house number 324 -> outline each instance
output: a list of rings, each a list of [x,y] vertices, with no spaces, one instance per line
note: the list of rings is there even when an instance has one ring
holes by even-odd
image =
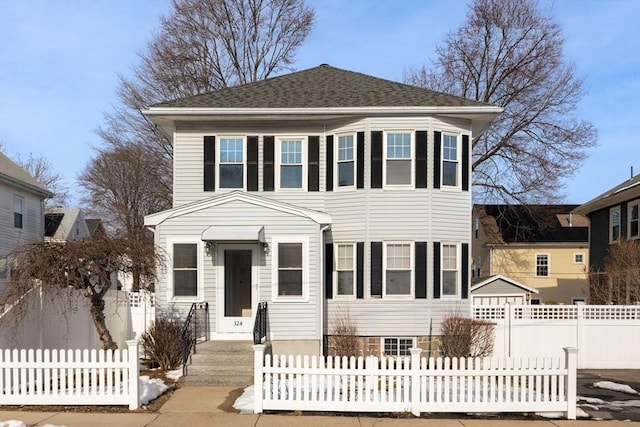
[[[234,327],[238,327],[243,325],[243,321],[239,320],[235,320],[233,325]]]

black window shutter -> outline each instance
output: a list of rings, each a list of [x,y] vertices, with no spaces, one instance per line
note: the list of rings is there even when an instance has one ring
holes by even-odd
[[[247,191],[258,191],[258,136],[247,136]]]
[[[469,189],[470,173],[469,168],[469,135],[463,135],[462,138],[462,191],[468,191]]]
[[[358,242],[356,245],[356,277],[357,281],[356,294],[358,299],[364,298],[364,242]]]
[[[416,148],[415,150],[416,154],[415,177],[415,184],[416,188],[427,188],[427,131],[415,131]]]
[[[433,258],[433,297],[437,299],[440,298],[440,294],[441,288],[440,284],[441,278],[441,267],[440,246],[440,242],[433,242],[433,253],[434,251]]]
[[[415,298],[427,298],[427,281],[426,266],[427,246],[427,242],[415,242],[415,275],[414,273],[415,281]]]
[[[382,297],[382,265],[383,259],[382,242],[371,242],[371,297]]]
[[[263,191],[274,191],[274,136],[264,136],[263,143]]]
[[[334,139],[333,135],[328,135],[326,138],[326,178],[325,176],[326,182],[326,191],[333,191],[333,139]]]
[[[357,159],[357,188],[364,188],[364,156],[365,136],[365,132],[357,132],[357,153],[356,151]]]
[[[205,136],[203,149],[204,153],[203,158],[203,174],[204,178],[203,181],[204,191],[215,191],[215,154],[216,150],[215,141],[215,136]]]
[[[326,299],[331,299],[333,296],[333,267],[334,263],[333,254],[333,243],[326,243],[325,246],[325,295]]]
[[[308,191],[319,191],[319,136],[309,136],[308,139]]]
[[[382,188],[383,174],[383,131],[371,131],[371,188]]]
[[[469,289],[469,265],[470,261],[469,256],[469,245],[466,243],[462,243],[462,256],[461,254],[462,262],[462,271],[461,278],[462,282],[461,291],[462,295],[460,296],[464,299],[468,299]]]
[[[434,188],[440,188],[441,163],[441,132],[435,131],[434,134]]]

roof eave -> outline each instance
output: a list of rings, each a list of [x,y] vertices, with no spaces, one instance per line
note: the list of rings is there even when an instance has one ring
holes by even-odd
[[[33,193],[37,194],[45,198],[50,198],[56,195],[50,191],[46,189],[40,188],[17,179],[11,177],[6,175],[0,175],[0,179],[1,179],[8,183],[28,190]]]

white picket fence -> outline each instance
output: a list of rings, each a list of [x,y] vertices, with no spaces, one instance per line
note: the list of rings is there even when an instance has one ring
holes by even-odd
[[[410,412],[417,416],[423,412],[565,412],[568,419],[576,419],[576,349],[566,348],[564,358],[452,358],[420,358],[421,349],[411,349],[411,357],[404,358],[295,356],[264,355],[264,345],[254,345],[254,413],[260,413],[264,410],[281,410],[357,412]]]
[[[5,405],[128,405],[131,410],[139,408],[139,396],[138,345],[136,340],[126,341],[127,349],[111,351],[99,350],[52,350],[44,349],[0,350],[0,402]]]
[[[640,323],[640,305],[626,306],[604,305],[518,305],[506,304],[498,306],[473,306],[472,311],[473,318],[489,321],[495,325],[494,355],[501,357],[534,357],[540,355],[562,356],[560,349],[564,347],[578,347],[578,369],[618,369],[623,368],[636,369],[640,368]]]

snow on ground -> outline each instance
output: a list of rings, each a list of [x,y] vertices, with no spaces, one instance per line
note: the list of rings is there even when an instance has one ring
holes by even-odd
[[[600,381],[593,383],[593,387],[610,390],[634,395],[638,395],[640,393],[626,384],[622,384],[609,381]]]
[[[236,399],[232,407],[240,411],[240,414],[253,414],[254,410],[254,386],[250,386],[245,388],[242,395]]]
[[[8,420],[6,421],[0,421],[0,427],[27,427],[25,423],[21,421],[17,420]],[[46,424],[41,427],[66,427],[64,426],[57,426],[49,424]]]

